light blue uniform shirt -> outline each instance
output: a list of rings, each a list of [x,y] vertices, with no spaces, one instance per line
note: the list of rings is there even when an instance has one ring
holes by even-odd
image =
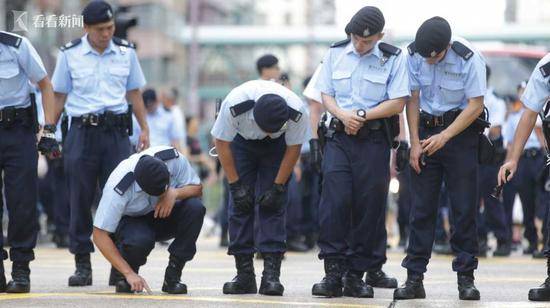
[[[116,45],[112,40],[102,55],[92,48],[85,34],[81,39],[81,43],[76,46],[67,49],[59,53],[52,81],[53,87],[55,92],[68,94],[65,107],[67,114],[74,117],[90,113],[99,114],[109,111],[119,114],[127,111],[126,92],[143,87],[146,82],[134,49]]]
[[[513,141],[520,119],[522,115],[526,108],[523,108],[518,111],[510,113],[507,118],[504,126],[503,135],[504,142],[509,145],[511,145]],[[533,130],[530,135],[525,145],[525,149],[534,148],[541,148],[541,145],[538,139],[534,130]],[[541,122],[537,120],[537,125],[540,126]]]
[[[147,112],[146,118],[149,128],[149,137],[151,146],[171,146],[173,141],[179,141],[181,144],[186,138],[185,130],[180,130],[179,125],[176,125],[175,117],[172,110],[167,110],[160,105],[159,105],[156,110],[152,113]],[[131,142],[137,144],[141,130],[137,121],[134,116],[133,121],[133,133]]]
[[[451,41],[458,41],[473,51],[472,57],[467,60],[460,56],[450,47],[445,56],[439,63],[431,65],[426,62],[426,60],[417,53],[407,55],[409,71],[411,91],[420,90],[420,109],[432,115],[439,116],[448,111],[455,109],[465,109],[468,103],[468,99],[486,95],[486,74],[485,61],[481,55],[468,42],[461,38],[456,37]]]
[[[32,91],[32,85],[28,82],[37,83],[47,77],[47,73],[41,60],[38,54],[27,38],[10,33],[8,34],[16,36],[21,39],[19,47],[13,47],[0,43],[0,110],[6,107],[27,108],[30,104],[30,94]]]
[[[289,119],[286,125],[278,132],[269,135],[274,139],[285,133],[285,140],[287,145],[294,145],[307,143],[311,135],[309,121],[309,113],[307,108],[303,101],[293,92],[285,87],[273,81],[261,80],[251,80],[233,89],[227,96],[223,102],[218,116],[211,131],[212,136],[223,141],[231,142],[237,134],[248,140],[261,140],[267,137],[267,133],[261,130],[255,121],[253,115],[253,109],[235,117],[231,114],[230,107],[248,100],[252,100],[256,101],[262,96],[266,94],[276,94],[282,97],[286,102],[288,106],[303,114],[297,122]]]
[[[325,94],[334,97],[339,107],[346,110],[363,109],[367,110],[377,106],[384,101],[409,96],[409,81],[405,57],[402,52],[396,56],[385,57],[379,47],[380,41],[376,44],[372,51],[362,56],[357,53],[351,41],[347,45],[330,48],[324,59],[317,83],[316,88]]]
[[[138,161],[141,156],[146,155],[154,156],[155,153],[168,149],[173,149],[172,147],[162,146],[157,147],[151,147],[144,151],[132,155],[128,158],[122,161],[113,171],[109,177],[103,190],[102,196],[95,215],[94,222],[94,226],[98,228],[112,233],[115,232],[120,221],[123,216],[143,216],[153,211],[158,201],[159,197],[151,196],[144,192],[135,180],[131,186],[121,195],[115,191],[115,188],[125,175],[130,172],[133,172]],[[180,153],[178,158],[165,161],[170,174],[170,187],[175,188],[180,188],[189,185],[200,185],[200,180],[187,159]]]
[[[549,53],[539,61],[529,80],[526,88],[521,98],[524,105],[528,108],[538,113],[542,111],[546,102],[550,96],[550,76],[544,77],[539,68],[544,65],[550,61],[550,53]]]

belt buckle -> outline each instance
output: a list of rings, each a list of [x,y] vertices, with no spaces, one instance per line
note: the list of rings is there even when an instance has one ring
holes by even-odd
[[[435,116],[433,119],[434,126],[436,127],[440,127],[444,126],[444,120],[443,116]]]
[[[89,125],[94,126],[98,126],[99,122],[99,116],[94,114],[90,114],[88,118],[88,121]]]

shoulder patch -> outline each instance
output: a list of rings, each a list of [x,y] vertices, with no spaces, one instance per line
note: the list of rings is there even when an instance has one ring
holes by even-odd
[[[469,60],[473,55],[474,54],[472,50],[463,44],[457,41],[454,41],[451,46],[451,47],[453,50],[454,51],[465,60]]]
[[[539,69],[543,77],[548,77],[550,74],[550,62],[547,63],[539,67]]]
[[[177,158],[179,157],[179,153],[175,148],[172,148],[164,150],[155,153],[154,157],[159,159],[163,161],[166,161]]]
[[[295,122],[299,122],[302,117],[302,113],[301,112],[290,107],[288,107],[290,116],[290,119]]]
[[[347,45],[351,40],[352,39],[348,38],[347,39],[331,44],[330,48],[342,47],[343,46]]]
[[[407,47],[408,52],[412,57],[416,51],[415,41],[411,42]]]
[[[249,100],[242,102],[231,107],[230,106],[230,111],[233,117],[236,117],[250,110],[254,107],[255,103],[255,101],[253,100]]]
[[[135,49],[136,48],[135,44],[128,41],[127,40],[116,37],[113,37],[112,39],[115,44],[119,46],[122,46],[131,48]]]
[[[400,54],[401,53],[401,49],[393,45],[383,42],[381,42],[378,47],[384,54],[392,55],[396,56]]]
[[[17,48],[19,48],[20,45],[22,41],[22,38],[14,34],[9,33],[5,32],[0,32],[0,43]]]
[[[128,172],[114,188],[114,191],[118,194],[122,196],[126,191],[133,183],[135,180],[134,173],[132,172]]]
[[[82,38],[78,38],[65,44],[65,45],[59,48],[63,51],[64,51],[74,47],[80,44],[82,40],[80,39]]]

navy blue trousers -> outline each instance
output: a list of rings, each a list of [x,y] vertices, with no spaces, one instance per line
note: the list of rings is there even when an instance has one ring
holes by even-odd
[[[476,217],[478,206],[477,200],[478,144],[478,133],[469,128],[450,140],[446,145],[431,156],[426,158],[426,164],[419,175],[415,171],[411,171],[411,179],[413,196],[412,201],[409,243],[406,256],[401,265],[410,272],[418,274],[426,272],[426,268],[431,255],[438,209],[438,202],[442,183],[444,180],[450,198],[451,220],[451,234],[450,243],[455,256],[453,263],[453,270],[459,272],[471,271],[477,268],[478,261],[475,256],[479,251],[476,224]],[[419,132],[421,140],[441,132],[443,128],[434,128],[428,129],[420,126]]]
[[[228,251],[229,255],[251,254],[257,251],[264,253],[282,253],[286,251],[286,232],[285,227],[286,205],[275,211],[261,209],[256,204],[254,212],[244,213],[234,207],[232,198],[230,198],[229,207],[229,230],[230,242]],[[231,143],[231,148],[239,177],[242,182],[253,189],[257,200],[266,191],[272,187],[277,174],[286,149],[286,145],[284,135],[276,139],[266,138],[262,140],[247,140],[238,134]],[[253,228],[256,220],[257,229]]]
[[[380,269],[386,261],[386,250],[387,236],[385,226],[386,207],[389,183],[389,169],[390,147],[381,131],[376,131],[361,139],[342,133],[336,133],[332,138],[327,140],[323,165],[323,179],[319,212],[320,233],[318,242],[320,249],[319,258],[337,258],[346,259],[350,269],[361,271],[372,271]]]
[[[15,261],[26,262],[34,259],[34,249],[36,245],[37,235],[39,228],[37,216],[37,168],[38,154],[36,146],[36,136],[32,129],[20,123],[15,123],[9,128],[0,128],[0,220],[2,216],[3,208],[2,187],[4,192],[9,221],[7,238],[10,249],[10,260]],[[2,250],[1,260],[7,258],[6,252]],[[3,249],[3,236],[0,236],[0,249]],[[0,230],[2,226],[0,221]],[[1,174],[3,171],[3,179]]]
[[[486,240],[489,231],[493,232],[499,243],[508,243],[511,225],[507,223],[506,215],[504,206],[502,202],[490,196],[494,188],[497,184],[497,178],[499,167],[498,165],[479,165],[479,192],[480,194],[479,199],[483,201],[483,208],[478,213],[478,238]]]
[[[288,238],[297,238],[303,234],[303,229],[302,220],[304,210],[301,195],[302,197],[302,191],[301,182],[297,182],[296,177],[293,175],[289,181],[288,188],[288,200],[286,212],[286,230]]]
[[[123,257],[133,269],[138,268],[146,263],[147,256],[154,247],[156,241],[165,241],[174,239],[168,248],[169,253],[183,262],[192,260],[196,252],[196,242],[201,230],[206,209],[199,198],[189,198],[189,199],[177,201],[174,206],[170,215],[165,219],[154,218],[154,212],[141,216],[134,217],[124,216],[121,220],[115,234],[115,241]]]
[[[301,199],[303,210],[302,223],[303,233],[308,234],[317,233],[319,229],[318,212],[320,197],[320,175],[318,171],[311,166],[309,154],[302,154],[302,170],[301,193]]]
[[[91,210],[98,187],[102,190],[110,174],[119,163],[130,155],[131,149],[129,138],[126,132],[120,129],[107,129],[100,127],[81,126],[75,123],[70,129],[64,143],[64,163],[67,185],[69,192],[70,214],[69,230],[70,240],[70,252],[74,254],[82,254],[94,252],[94,248],[90,238],[92,231],[92,217]]]
[[[70,213],[69,208],[69,202],[63,165],[63,159],[48,160],[48,171],[46,175],[43,179],[39,179],[39,200],[48,216],[48,220],[53,220],[55,227],[55,233],[59,235],[64,235],[68,234]]]
[[[404,236],[408,236],[408,230],[410,211],[411,200],[410,179],[410,168],[406,168],[398,174],[397,178],[399,182],[399,189],[397,203],[398,208],[397,221],[399,229],[400,235]]]

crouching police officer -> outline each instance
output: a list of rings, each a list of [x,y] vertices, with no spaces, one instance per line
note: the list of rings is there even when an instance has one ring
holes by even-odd
[[[232,90],[222,103],[220,112],[211,133],[216,138],[215,143],[220,162],[228,179],[231,196],[229,206],[229,231],[230,241],[228,254],[234,256],[238,275],[223,286],[223,294],[240,294],[257,293],[257,288],[253,265],[253,255],[256,250],[264,256],[264,266],[259,293],[266,295],[282,295],[285,289],[279,280],[281,261],[286,248],[285,220],[287,197],[287,182],[300,155],[301,145],[308,140],[309,118],[306,107],[298,96],[283,86],[271,81],[253,80],[245,83]],[[257,213],[258,233],[254,234],[254,218]]]
[[[147,283],[138,274],[140,266],[145,265],[147,257],[157,241],[174,240],[168,248],[170,255],[168,265],[166,269],[162,291],[173,294],[187,294],[187,286],[180,282],[182,270],[186,262],[190,261],[196,253],[196,241],[201,229],[205,211],[201,201],[202,189],[199,178],[185,157],[173,148],[165,146],[157,146],[131,156],[118,165],[107,180],[94,220],[93,241],[105,257],[117,271],[115,276],[116,292],[128,293],[148,289]]]
[[[131,154],[131,147],[128,135],[131,127],[131,118],[127,98],[131,102],[141,128],[140,149],[148,147],[148,128],[145,119],[145,111],[140,90],[146,83],[133,45],[126,41],[113,37],[115,29],[112,7],[104,1],[92,1],[82,11],[86,35],[65,45],[59,54],[52,80],[57,102],[57,120],[66,101],[65,109],[70,118],[70,125],[64,145],[64,163],[69,192],[70,214],[69,230],[70,236],[70,252],[75,255],[76,271],[68,280],[68,286],[84,286],[92,284],[92,272],[89,254],[95,250],[90,238],[92,232],[92,219],[91,208],[95,196],[97,183],[101,190],[110,173],[120,162]]]
[[[324,260],[325,276],[321,282],[314,285],[311,293],[316,296],[337,297],[341,296],[362,297],[373,297],[373,287],[396,288],[398,282],[384,273],[381,268],[386,261],[387,236],[385,227],[386,199],[388,193],[390,152],[395,134],[390,127],[399,126],[397,114],[403,110],[409,90],[406,61],[399,48],[380,41],[384,35],[382,31],[385,23],[384,16],[377,7],[367,6],[358,11],[344,29],[349,38],[333,45],[325,57],[317,86],[322,93],[323,103],[332,117],[329,125],[323,163],[323,180],[319,210],[320,234],[318,243],[320,248],[319,258]]]
[[[38,224],[36,208],[37,196],[37,162],[38,158],[36,140],[38,129],[36,105],[32,94],[31,82],[37,84],[43,94],[43,99],[47,128],[55,128],[54,111],[54,97],[52,87],[43,64],[38,54],[27,38],[0,30],[0,218],[2,215],[3,201],[2,192],[4,190],[9,219],[7,239],[10,246],[10,258],[12,262],[12,279],[7,285],[4,273],[3,260],[7,259],[8,254],[3,248],[3,237],[0,233],[0,292],[17,293],[25,293],[30,291],[30,275],[29,262],[34,260],[34,248],[37,240]],[[59,148],[53,134],[45,133],[37,147],[42,153],[50,155],[59,155]]]
[[[440,17],[433,17],[424,22],[417,31],[415,41],[409,45],[408,63],[412,94],[407,106],[407,117],[410,130],[411,151],[410,156],[410,164],[414,170],[411,174],[412,204],[411,208],[409,245],[402,266],[407,269],[407,280],[403,286],[395,290],[393,299],[404,299],[425,298],[423,283],[423,276],[431,255],[442,180],[447,185],[450,202],[453,230],[450,241],[455,257],[453,261],[453,270],[457,272],[459,295],[460,300],[479,300],[480,295],[474,284],[473,271],[477,268],[478,262],[476,255],[479,249],[476,230],[477,196],[478,147],[482,129],[477,129],[473,124],[483,111],[486,88],[486,74],[484,61],[480,54],[473,50],[467,42],[459,38],[451,39],[451,29],[447,21]]]
[[[498,176],[498,181],[499,185],[509,182],[516,173],[518,167],[518,163],[523,153],[523,149],[536,123],[538,113],[542,111],[550,96],[550,54],[547,54],[537,65],[530,78],[521,100],[526,108],[521,117],[514,137],[512,146],[509,149],[507,161],[500,169]],[[541,286],[530,290],[528,296],[529,300],[538,301],[550,301],[550,243],[546,242],[544,254],[548,259],[547,264],[547,278]],[[543,130],[548,148],[550,144],[550,120],[548,116],[548,106],[545,113],[546,117],[543,122]],[[550,217],[547,217],[546,223],[550,223]]]

